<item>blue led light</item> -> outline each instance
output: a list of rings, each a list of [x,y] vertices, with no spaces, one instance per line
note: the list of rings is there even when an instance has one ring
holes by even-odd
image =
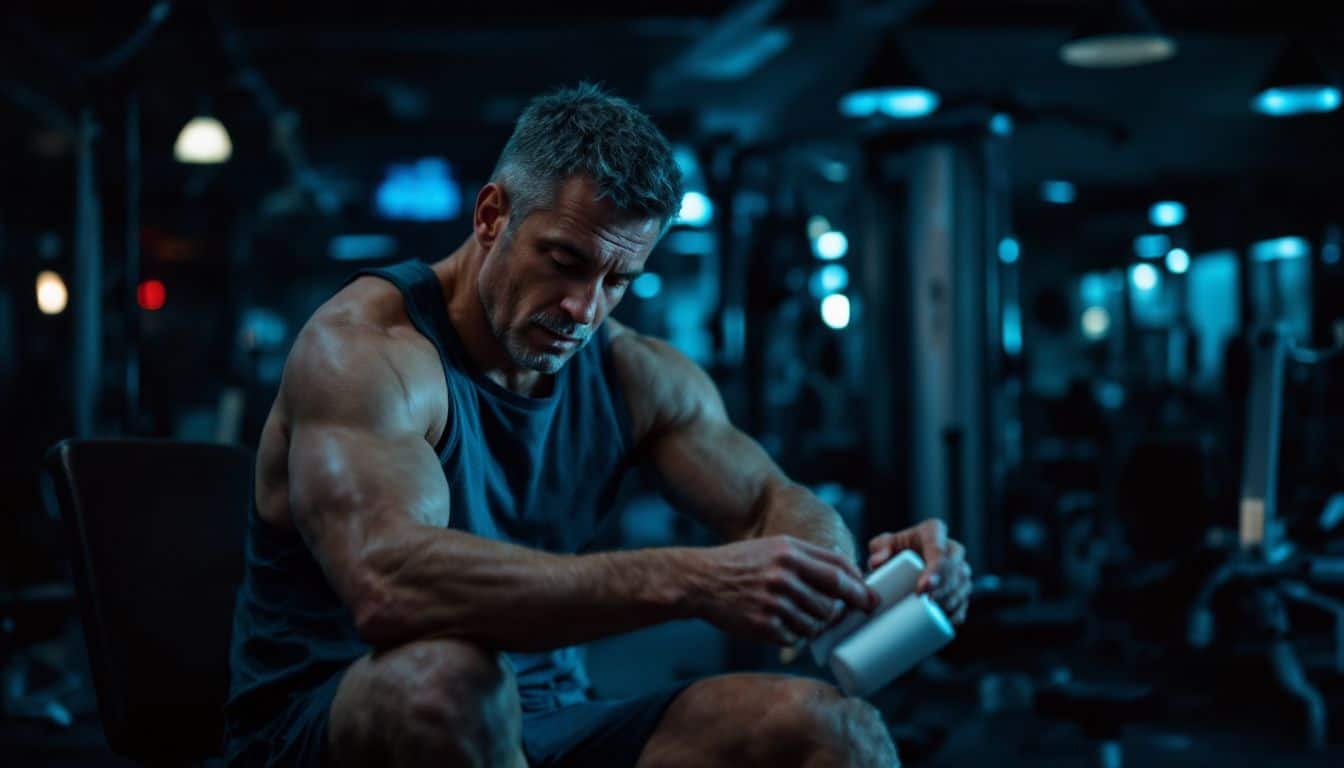
[[[1131,280],[1135,288],[1141,292],[1147,292],[1153,290],[1157,285],[1159,277],[1158,271],[1151,264],[1145,263],[1141,263],[1131,268]]]
[[[451,167],[443,158],[423,158],[412,164],[391,165],[376,192],[375,203],[378,214],[389,219],[423,221],[442,221],[456,218],[461,212],[461,192],[452,175]]]
[[[929,89],[916,87],[897,87],[893,88],[869,89],[848,93],[840,99],[838,106],[841,113],[847,117],[862,118],[870,117],[879,113],[893,118],[904,119],[912,119],[927,116],[938,108],[940,101],[939,96]]]
[[[1041,190],[1042,198],[1047,202],[1054,204],[1065,205],[1073,203],[1076,199],[1076,189],[1073,183],[1062,180],[1050,180],[1043,182]]]
[[[830,328],[839,330],[848,326],[851,318],[851,307],[849,299],[845,295],[837,293],[827,296],[822,300],[820,309],[823,322]]]
[[[1174,274],[1183,274],[1188,271],[1190,264],[1190,256],[1188,252],[1181,248],[1174,248],[1166,255],[1166,266],[1168,270]]]
[[[1010,236],[1000,240],[998,247],[998,254],[1000,261],[1006,264],[1012,264],[1017,262],[1020,256],[1020,244],[1015,238]]]
[[[1012,134],[1014,130],[1014,122],[1011,116],[1006,113],[996,113],[991,119],[989,123],[989,128],[991,133],[998,136],[1008,136]]]
[[[1162,257],[1172,248],[1171,238],[1165,234],[1158,233],[1141,235],[1135,238],[1133,246],[1136,256],[1145,259],[1154,259]]]
[[[849,284],[849,272],[842,264],[827,264],[815,272],[809,282],[809,291],[814,297],[819,299],[833,293],[837,293],[846,289]]]
[[[1252,103],[1254,111],[1269,116],[1276,117],[1329,112],[1338,108],[1341,103],[1341,91],[1332,85],[1316,84],[1269,88],[1256,95]]]
[[[1003,348],[1005,353],[1010,356],[1021,355],[1023,344],[1022,323],[1020,306],[1015,303],[1007,303],[1003,309],[1001,332]]]
[[[1277,260],[1299,258],[1306,256],[1310,250],[1310,246],[1304,238],[1297,236],[1288,236],[1261,241],[1253,244],[1250,249],[1251,258],[1255,261],[1263,262]]]
[[[848,252],[848,240],[845,234],[837,230],[831,230],[820,235],[813,242],[813,250],[817,258],[824,260],[833,260],[841,258]]]
[[[691,226],[705,226],[711,222],[713,215],[713,205],[711,201],[704,193],[696,191],[687,191],[683,195],[677,219],[679,223]]]
[[[1162,201],[1151,206],[1149,213],[1149,218],[1152,225],[1158,227],[1173,227],[1180,226],[1186,219],[1186,208],[1182,203],[1174,201]]]
[[[631,292],[640,299],[650,299],[656,297],[660,292],[662,288],[662,279],[658,274],[650,272],[645,272],[635,279],[631,285]]]
[[[337,261],[361,261],[388,258],[396,254],[397,242],[392,236],[378,234],[346,234],[333,237],[328,244],[328,257]]]

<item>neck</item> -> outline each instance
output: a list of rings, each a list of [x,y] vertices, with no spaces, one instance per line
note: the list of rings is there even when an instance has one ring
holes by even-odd
[[[509,355],[503,344],[494,334],[477,290],[477,279],[486,254],[473,237],[469,236],[463,244],[445,259],[430,265],[443,289],[450,320],[472,362],[488,378],[509,390],[528,396],[540,396],[550,389],[552,377],[518,366]]]

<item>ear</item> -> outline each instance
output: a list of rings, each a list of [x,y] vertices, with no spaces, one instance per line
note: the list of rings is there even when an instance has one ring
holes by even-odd
[[[482,187],[478,195],[474,211],[473,234],[478,243],[487,252],[504,232],[509,220],[509,203],[506,192],[497,182],[491,182]]]

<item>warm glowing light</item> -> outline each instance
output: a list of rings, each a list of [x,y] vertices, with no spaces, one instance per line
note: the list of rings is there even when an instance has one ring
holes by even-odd
[[[36,278],[36,298],[39,309],[45,315],[56,315],[65,310],[68,302],[68,293],[66,285],[60,275],[53,271],[42,271]]]
[[[179,162],[195,164],[216,164],[225,162],[231,157],[232,145],[228,132],[220,121],[211,116],[198,116],[191,119],[183,128],[179,134],[174,145],[174,156]]]

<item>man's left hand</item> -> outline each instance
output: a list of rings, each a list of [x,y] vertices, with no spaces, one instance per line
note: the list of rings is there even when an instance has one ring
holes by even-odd
[[[913,527],[897,532],[880,534],[869,542],[869,569],[875,569],[894,556],[905,550],[913,550],[922,558],[926,566],[916,585],[917,594],[929,594],[955,624],[964,622],[972,589],[972,570],[965,560],[965,548],[958,542],[948,538],[946,524],[940,519],[929,519]]]

